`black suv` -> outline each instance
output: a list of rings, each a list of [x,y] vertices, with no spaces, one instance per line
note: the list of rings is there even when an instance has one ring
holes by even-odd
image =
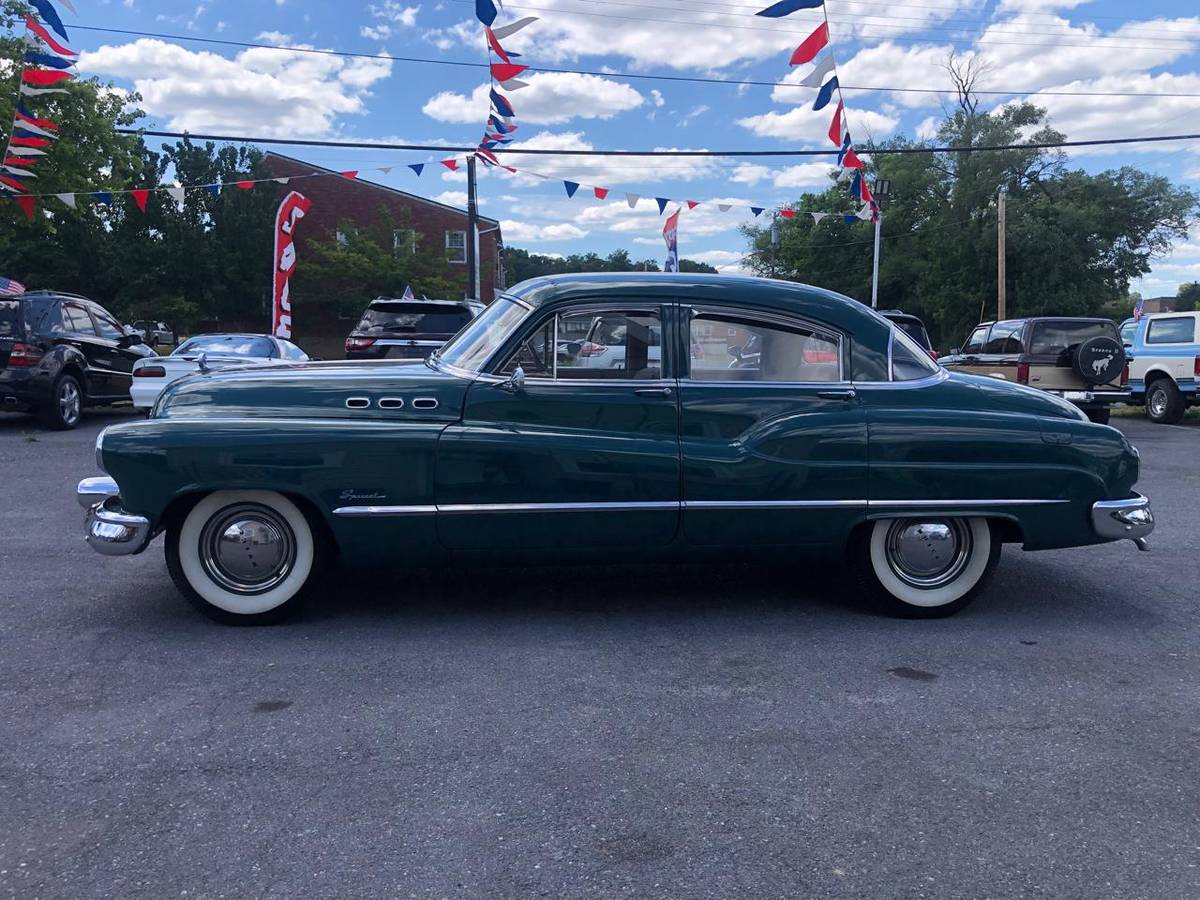
[[[52,291],[36,291],[0,301],[0,409],[36,412],[48,428],[67,429],[77,426],[84,406],[129,401],[133,365],[138,359],[155,355],[138,334],[132,333],[99,305],[83,297]]]
[[[380,297],[370,302],[361,319],[345,342],[346,359],[424,359],[444,344],[484,309],[483,304],[472,300],[453,301],[421,299],[393,299]]]

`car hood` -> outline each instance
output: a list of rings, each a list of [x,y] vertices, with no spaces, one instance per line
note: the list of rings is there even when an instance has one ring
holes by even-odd
[[[315,362],[278,364],[271,366],[233,369],[189,375],[166,387],[153,413],[156,418],[212,417],[268,418],[321,418],[454,420],[460,417],[464,395],[470,383],[467,379],[432,369],[420,361],[378,361],[356,362]]]

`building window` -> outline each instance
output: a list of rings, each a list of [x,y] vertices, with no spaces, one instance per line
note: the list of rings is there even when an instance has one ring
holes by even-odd
[[[466,263],[466,231],[449,231],[445,232],[445,237],[446,253],[448,261],[452,263]]]
[[[338,229],[335,234],[336,243],[341,247],[347,247],[349,243],[348,235],[340,229]]]
[[[416,252],[416,232],[412,229],[397,229],[393,231],[393,250],[398,255],[414,255]]]

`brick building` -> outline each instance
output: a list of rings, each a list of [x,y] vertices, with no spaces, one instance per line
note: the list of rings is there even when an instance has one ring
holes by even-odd
[[[380,214],[381,207],[387,209],[397,224],[391,235],[377,234],[375,238],[401,252],[420,253],[432,259],[444,260],[444,276],[462,287],[454,299],[471,296],[466,261],[467,211],[370,181],[337,177],[336,172],[277,153],[268,153],[264,162],[271,177],[293,177],[322,173],[335,177],[309,178],[280,189],[281,193],[297,189],[312,201],[312,208],[297,232],[296,246],[299,266],[303,265],[307,243],[313,240],[328,240],[337,236],[339,223],[348,222],[365,231],[380,231],[387,226]],[[354,298],[318,319],[302,314],[295,320],[294,337],[305,349],[326,356],[340,356],[341,342],[371,297]],[[479,296],[488,303],[504,285],[503,246],[499,222],[483,217],[478,217]],[[293,296],[294,301],[303,306],[303,296]],[[420,296],[420,285],[413,286]]]

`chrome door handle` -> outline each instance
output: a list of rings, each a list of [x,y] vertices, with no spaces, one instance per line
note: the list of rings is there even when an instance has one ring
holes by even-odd
[[[852,389],[841,389],[839,390],[821,390],[817,392],[817,396],[822,399],[850,401],[856,398],[856,391]]]
[[[639,388],[634,390],[635,395],[669,397],[672,393],[672,388],[665,386],[661,387],[649,388]]]

